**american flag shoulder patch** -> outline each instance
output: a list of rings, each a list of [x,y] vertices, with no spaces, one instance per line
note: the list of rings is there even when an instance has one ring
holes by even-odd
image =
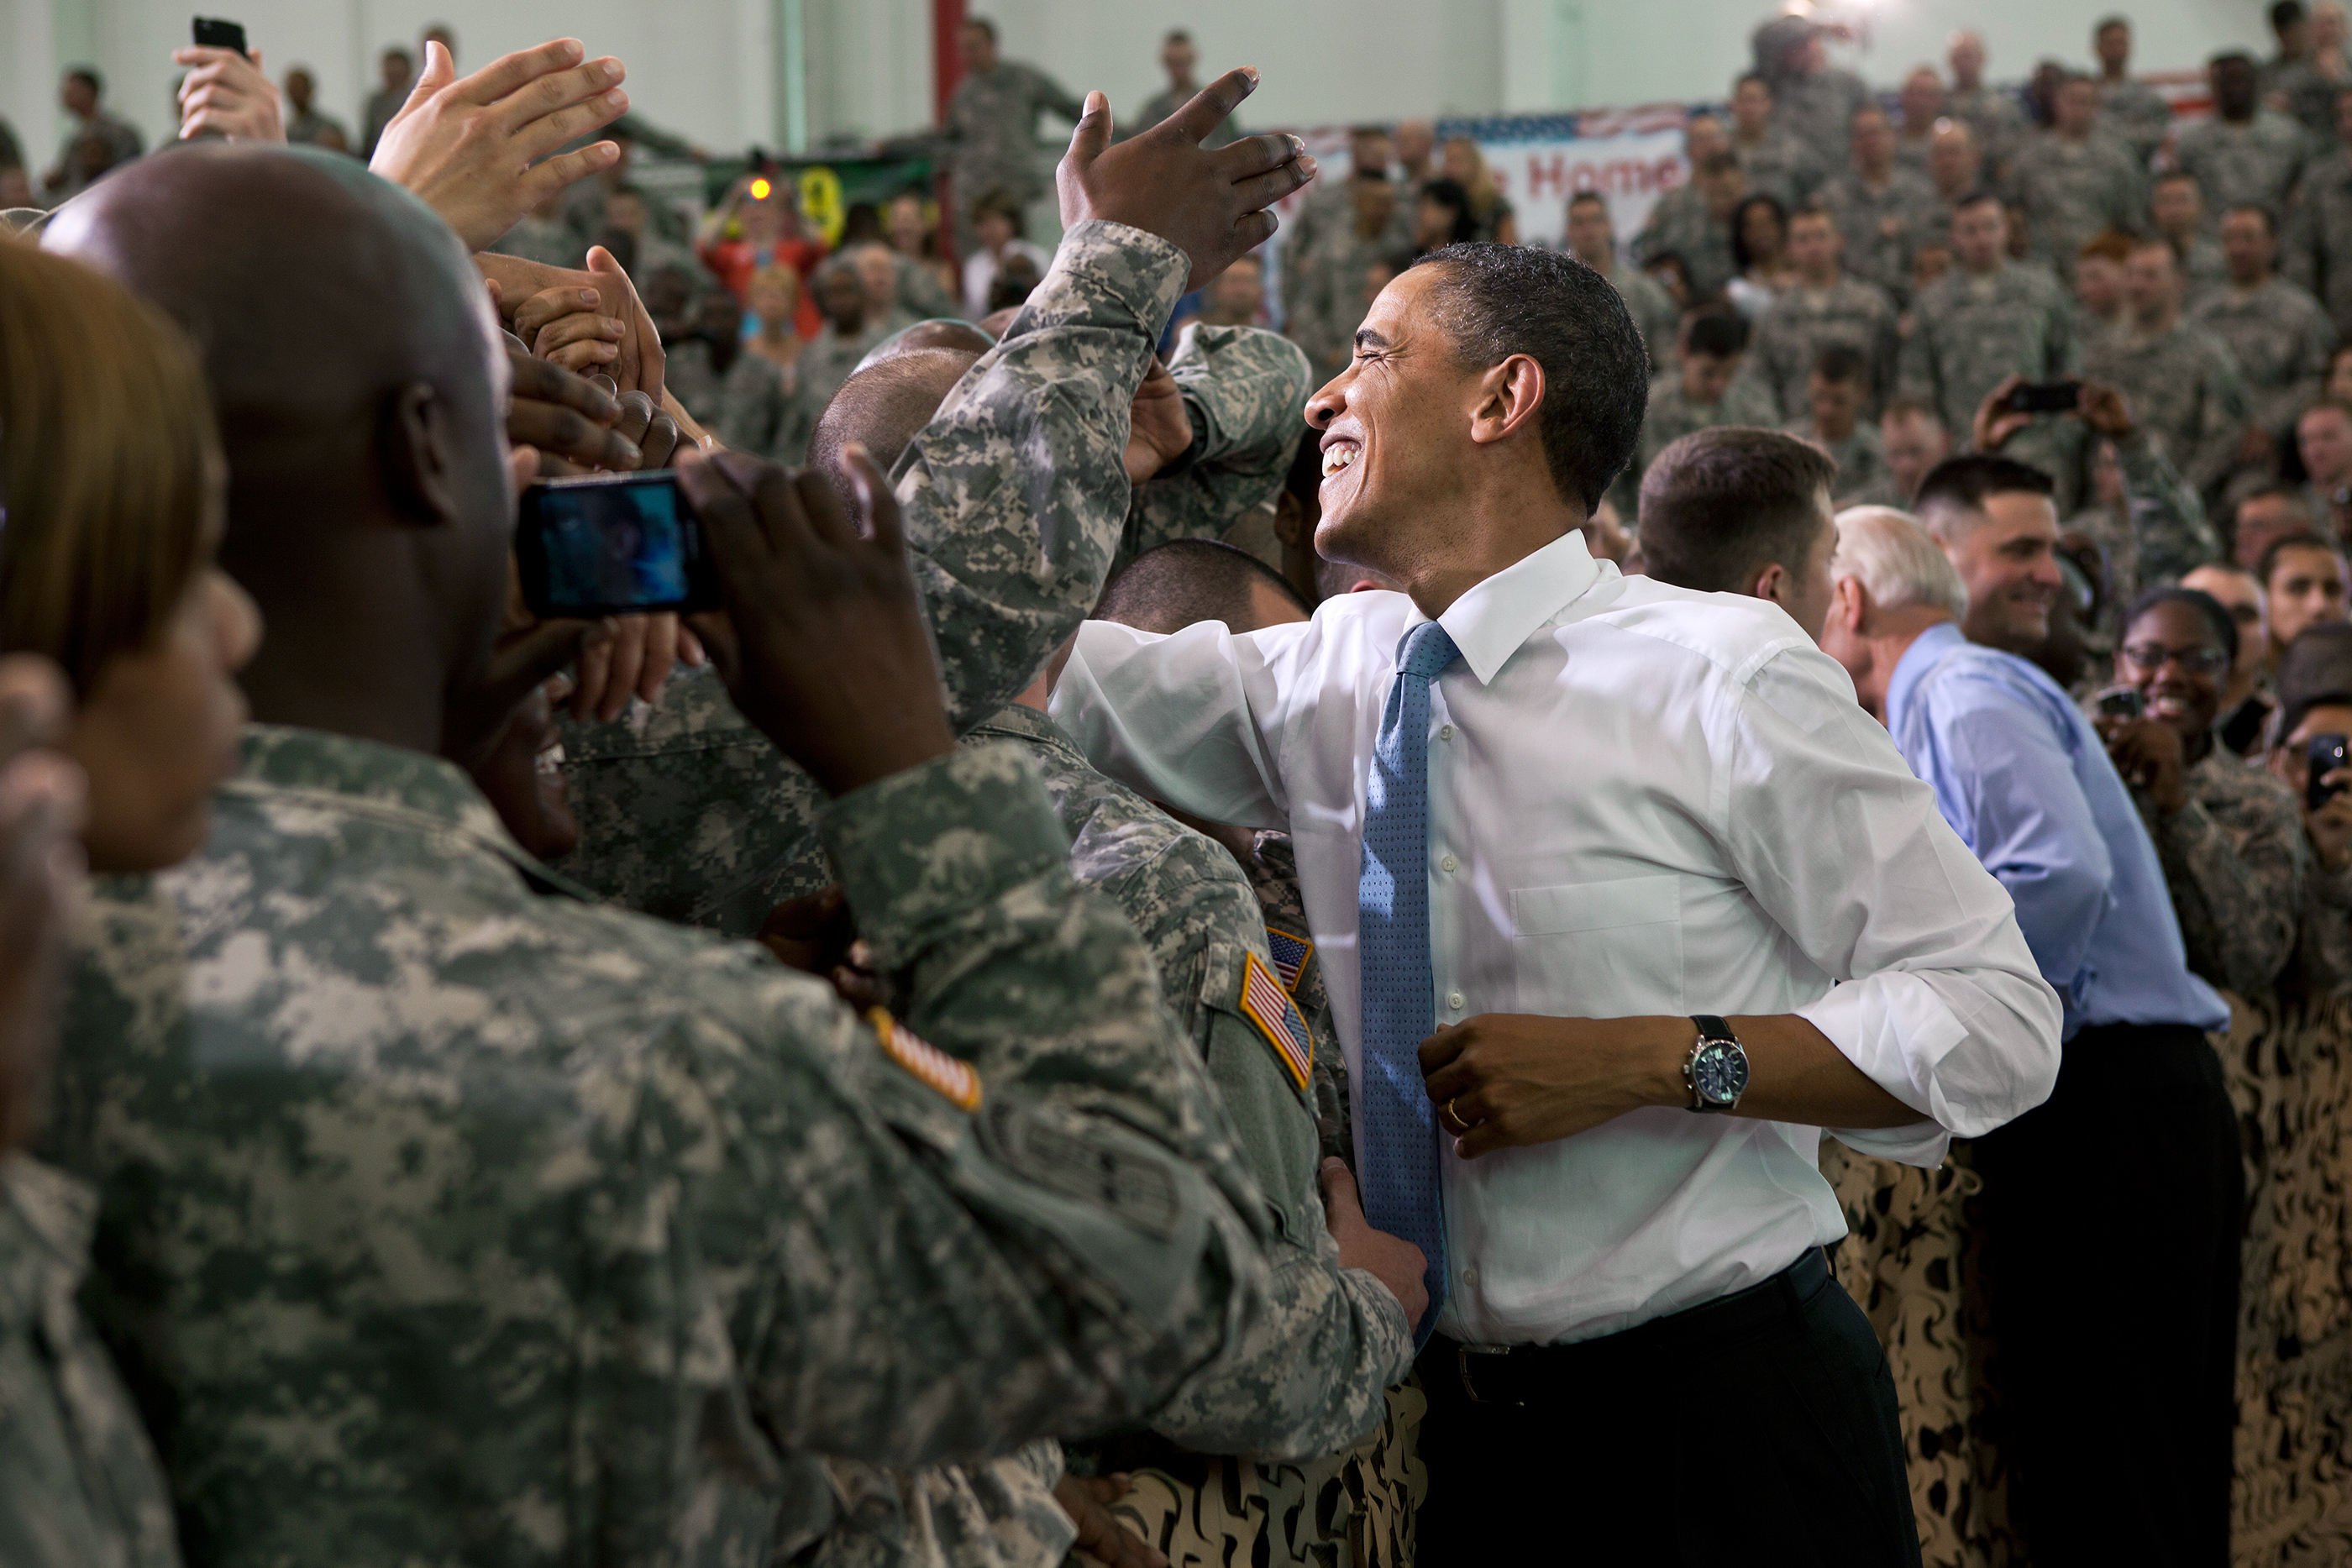
[[[893,1018],[886,1009],[875,1007],[866,1015],[884,1053],[907,1071],[966,1113],[978,1109],[982,1096],[981,1082],[972,1066],[925,1042]]]
[[[1297,1088],[1305,1092],[1309,1081],[1313,1051],[1311,1036],[1288,991],[1281,985],[1272,969],[1253,952],[1245,956],[1245,969],[1238,1006],[1265,1036]]]
[[[1312,940],[1268,925],[1266,929],[1273,963],[1285,988],[1295,995],[1304,968],[1316,948]]]

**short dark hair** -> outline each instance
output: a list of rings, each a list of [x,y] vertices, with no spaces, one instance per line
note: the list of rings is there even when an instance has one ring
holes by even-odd
[[[2201,183],[2196,174],[2186,169],[2173,168],[2161,172],[2155,176],[2150,188],[2169,183],[2185,183],[2196,187],[2201,195],[2202,191]]]
[[[1701,162],[1695,172],[1700,174],[1712,175],[1739,171],[1740,166],[1736,153],[1728,150],[1723,150],[1710,154]]]
[[[1739,88],[1752,83],[1762,88],[1769,94],[1772,90],[1770,82],[1762,73],[1753,70],[1748,70],[1739,74],[1733,82],[1733,89],[1735,93]]]
[[[1691,317],[1686,343],[1686,351],[1726,360],[1744,352],[1748,344],[1749,329],[1745,318],[1733,311],[1717,308],[1700,311]]]
[[[879,361],[846,379],[822,410],[808,444],[808,465],[823,472],[848,505],[854,504],[854,490],[843,452],[851,443],[865,444],[874,464],[887,476],[894,468],[916,436],[930,423],[945,397],[978,357],[968,350],[945,348],[911,350]]]
[[[2127,634],[2129,628],[2150,611],[2161,605],[2175,602],[2186,604],[2204,617],[2217,643],[2235,665],[2242,655],[2238,625],[2231,611],[2211,595],[2200,590],[2174,586],[2162,586],[2142,592],[2127,608],[2121,625]]]
[[[1649,577],[1700,591],[1746,593],[1758,573],[1775,562],[1795,574],[1820,537],[1837,469],[1829,455],[1796,437],[1759,428],[1721,425],[1695,432],[1672,442],[1648,465],[1640,487],[1640,539]]]
[[[2218,52],[2210,57],[2207,62],[2209,68],[2219,68],[2227,65],[2242,65],[2250,69],[2259,69],[2257,63],[2252,55],[2243,49],[2230,49]]]
[[[1163,45],[1180,43],[1190,44],[1193,41],[1189,31],[1181,27],[1169,29],[1163,37]]]
[[[2275,239],[2278,231],[2276,218],[2268,204],[2260,202],[2247,201],[2233,203],[2225,207],[2221,215],[2224,219],[2232,214],[2242,212],[2251,213],[2260,217],[2264,224],[2266,235]]]
[[[1577,192],[1569,199],[1568,207],[1571,209],[1580,204],[1599,204],[1606,211],[1608,207],[1607,198],[1599,191],[1588,188]]]
[[[2132,27],[2129,19],[2121,14],[2111,14],[2097,21],[2093,29],[2094,37],[2112,28],[2121,27],[2128,31]]]
[[[2259,557],[2256,569],[2261,585],[2268,592],[2273,572],[2280,558],[2289,550],[2314,549],[2341,556],[2341,549],[2335,540],[2315,530],[2303,530],[2281,536],[2267,545]]]
[[[2300,0],[2274,0],[2268,9],[2269,25],[2274,33],[2281,33],[2305,20],[2305,10]]]
[[[89,88],[94,96],[102,98],[104,89],[102,78],[94,67],[84,65],[77,65],[68,68],[63,74],[66,79],[81,81]]]
[[[1473,241],[1442,247],[1413,264],[1437,269],[1429,296],[1438,320],[1461,361],[1488,368],[1515,354],[1528,354],[1544,371],[1545,394],[1537,419],[1541,447],[1560,494],[1591,510],[1633,455],[1646,408],[1648,353],[1622,299],[1608,280],[1568,252]]]
[[[998,40],[998,30],[992,21],[985,17],[967,15],[961,25],[968,28],[975,28],[982,32],[993,42]]]
[[[1251,595],[1255,585],[1265,584],[1305,614],[1312,609],[1286,578],[1247,551],[1214,539],[1190,538],[1171,541],[1140,553],[1111,580],[1091,614],[1093,619],[1115,622],[1150,632],[1168,634],[1202,622],[1217,621],[1238,632],[1255,629]]]
[[[2003,494],[2029,494],[2051,498],[2056,487],[2053,476],[2037,467],[1990,453],[1969,453],[1945,459],[1927,473],[1914,501],[1914,513],[1924,515],[1938,505],[1981,514],[1990,499]]]
[[[1418,200],[1433,202],[1453,213],[1454,216],[1448,231],[1447,244],[1461,243],[1472,239],[1476,232],[1476,223],[1470,211],[1470,199],[1466,189],[1459,183],[1449,178],[1442,177],[1429,181],[1421,186]]]
[[[1822,348],[1815,357],[1811,368],[1813,372],[1832,384],[1853,383],[1863,380],[1866,371],[1866,363],[1861,352],[1850,345],[1832,343]]]
[[[2292,734],[2311,709],[2319,706],[2352,705],[2352,623],[2330,622],[2309,626],[2289,644],[2280,661],[2276,687],[2279,703],[2279,722],[2275,733],[2282,740]]]
[[[1000,185],[992,185],[982,191],[973,199],[971,212],[974,222],[983,216],[993,215],[1004,217],[1013,224],[1016,236],[1023,236],[1025,226],[1024,204],[1007,189]]]

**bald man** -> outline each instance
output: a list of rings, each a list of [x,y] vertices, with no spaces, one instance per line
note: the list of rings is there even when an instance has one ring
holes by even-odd
[[[824,1534],[833,1494],[810,1454],[907,1466],[1138,1419],[1162,1405],[1262,1301],[1264,1214],[1214,1098],[1169,1034],[1149,957],[1121,920],[1076,894],[1049,804],[1025,768],[954,746],[883,484],[867,475],[861,539],[826,488],[733,457],[682,475],[719,561],[730,615],[715,623],[739,704],[835,798],[818,820],[907,1019],[859,1014],[761,952],[590,904],[509,841],[467,780],[438,758],[476,749],[536,670],[494,678],[514,513],[501,413],[506,371],[479,285],[454,235],[416,202],[332,154],[205,145],[130,170],[58,214],[45,243],[113,274],[184,324],[202,347],[233,475],[224,556],[274,628],[247,676],[257,725],[205,852],[169,880],[103,899],[68,1017],[56,1153],[105,1192],[100,1251],[131,1259],[100,1319],[154,1425],[187,1538],[207,1563],[765,1560]],[[1187,275],[1254,241],[1236,159],[1163,136],[1110,151],[1099,111],[1071,184],[1073,244],[1093,260],[1107,351],[1057,362],[1061,391],[1121,407]],[[1014,434],[1039,400],[1011,372],[932,457],[912,518],[1014,485]],[[1120,1176],[1081,1192],[1055,1175],[1075,1162]],[[1033,1076],[1087,1081],[1092,1110]]]

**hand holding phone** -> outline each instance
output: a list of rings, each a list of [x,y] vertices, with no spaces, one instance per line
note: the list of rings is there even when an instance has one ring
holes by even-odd
[[[2033,414],[2074,413],[2080,399],[2080,387],[2075,382],[2063,381],[2054,382],[2025,383],[2015,387],[2001,402],[2007,412]]]
[[[664,612],[690,612],[718,608],[721,598],[705,548],[700,520],[680,490],[677,470],[662,469],[646,472],[591,475],[537,483],[524,490],[514,549],[524,602],[541,620],[572,620]]]
[[[247,54],[247,34],[241,23],[224,19],[196,16],[193,18],[192,41],[196,47],[230,49],[240,54]]]
[[[2329,783],[2328,777],[2347,767],[2347,737],[2342,734],[2322,734],[2310,737],[2306,746],[2307,775],[2305,803],[2309,810],[2317,811],[2347,789],[2347,785],[2340,781]]]

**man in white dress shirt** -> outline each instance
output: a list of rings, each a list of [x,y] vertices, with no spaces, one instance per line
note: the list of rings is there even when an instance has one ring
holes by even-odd
[[[1646,367],[1639,335],[1604,279],[1559,253],[1475,244],[1439,250],[1388,286],[1356,335],[1353,362],[1308,404],[1326,456],[1317,549],[1401,585],[1325,601],[1311,622],[1236,635],[1211,622],[1164,638],[1089,621],[1055,695],[1054,713],[1103,769],[1198,817],[1289,831],[1349,1071],[1368,1211],[1433,1256],[1421,1562],[1492,1562],[1552,1538],[1593,1562],[1918,1563],[1891,1378],[1866,1321],[1828,1278],[1820,1249],[1844,1234],[1841,1210],[1815,1168],[1820,1128],[1873,1154],[1924,1164],[2041,1102],[2056,1074],[2060,1015],[2000,887],[1956,837],[1838,667],[1776,605],[1626,578],[1589,556],[1579,528],[1635,444]],[[1385,1098],[1412,1073],[1414,1104]]]

